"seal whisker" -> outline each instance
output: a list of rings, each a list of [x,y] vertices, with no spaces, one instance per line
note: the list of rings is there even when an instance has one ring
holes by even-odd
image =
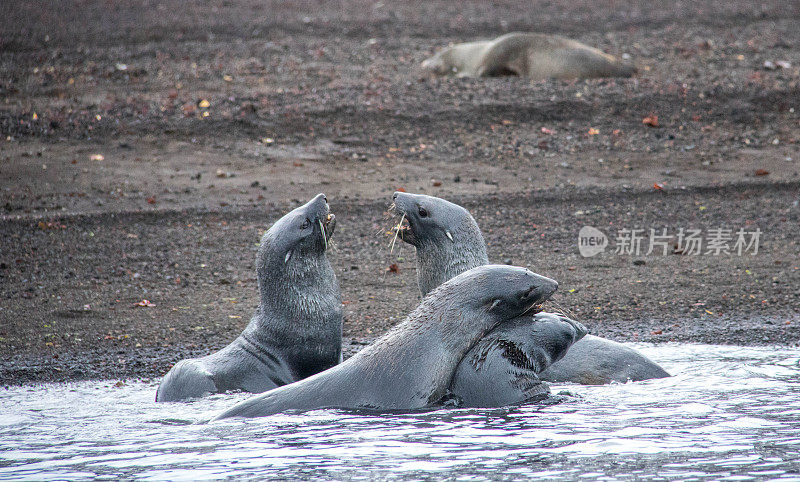
[[[320,218],[318,221],[321,231],[322,238],[323,240],[324,250],[328,250],[327,234],[324,226]]]
[[[405,217],[405,213],[403,213],[400,220],[396,226],[394,227],[395,233],[395,234],[390,245],[390,253],[393,253],[393,249],[397,239],[399,235],[400,230],[402,226],[402,222],[404,221]]]
[[[551,298],[549,301],[551,301],[553,305],[555,305],[556,310],[555,311],[571,318],[576,318],[576,316],[570,309],[563,306],[555,300]]]
[[[391,233],[391,229],[393,228],[384,228],[380,225],[379,225],[375,234],[376,237],[390,235]],[[386,210],[383,214],[384,219],[389,220],[393,217],[394,217],[392,213]],[[394,226],[394,224],[391,225]]]
[[[523,315],[531,314],[535,314],[540,312],[543,311],[543,306],[545,302],[546,301],[541,301],[543,302],[538,302],[533,304],[529,307],[523,312]]]

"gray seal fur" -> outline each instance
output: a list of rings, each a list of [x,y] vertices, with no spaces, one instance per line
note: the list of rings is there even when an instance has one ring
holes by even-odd
[[[458,366],[450,390],[458,407],[500,407],[545,399],[550,395],[549,387],[542,382],[538,374],[563,357],[571,346],[586,334],[586,330],[581,324],[562,315],[551,313],[539,313],[520,317],[499,327],[486,335],[471,349]]]
[[[578,343],[573,346],[561,362],[556,363],[538,374],[542,380],[554,383],[577,383],[587,385],[600,385],[616,382],[623,383],[670,377],[669,373],[636,350],[614,341],[591,335],[587,335]]]
[[[177,401],[232,390],[260,393],[307,377],[336,365],[341,361],[342,315],[341,297],[337,279],[326,254],[328,242],[335,228],[335,217],[331,213],[324,194],[319,194],[308,203],[295,209],[278,220],[263,236],[257,256],[257,270],[260,304],[245,330],[231,343],[220,351],[201,358],[182,360],[172,367],[158,387],[156,401]]]
[[[514,32],[504,35],[492,40],[470,42],[452,45],[440,51],[422,63],[421,68],[424,73],[434,75],[454,75],[460,77],[488,77],[510,75],[527,77],[533,80],[610,77],[629,77],[635,73],[635,68],[622,62],[615,57],[577,41],[556,35]]]
[[[434,406],[446,397],[454,372],[464,356],[483,336],[497,326],[508,322],[537,307],[555,291],[557,285],[554,281],[518,267],[487,265],[464,272],[433,290],[408,317],[383,336],[341,364],[311,377],[270,391],[246,400],[223,412],[214,419],[266,416],[288,410],[310,410],[320,408],[346,408],[380,410],[411,410]]]
[[[400,229],[398,235],[401,240],[416,247],[416,259],[419,290],[423,296],[441,284],[463,272],[477,266],[489,264],[483,236],[476,222],[467,210],[460,206],[445,200],[428,196],[403,193],[394,193],[395,209],[410,223],[405,229]],[[427,209],[432,209],[432,217],[428,215]]]
[[[398,237],[416,247],[417,257],[417,270],[420,290],[423,295],[434,286],[436,281],[458,275],[461,269],[468,269],[488,262],[485,243],[476,222],[469,212],[461,206],[442,199],[430,196],[398,192],[393,195],[394,208],[408,220],[408,225],[400,228]],[[665,370],[635,350],[616,342],[591,335],[586,335],[571,347],[563,358],[537,374],[541,380],[560,383],[603,384],[614,381],[622,383],[670,376]],[[440,232],[451,232],[453,239],[441,239]],[[429,260],[448,259],[447,263],[429,262]],[[458,258],[459,253],[468,253],[463,258],[464,264]],[[470,229],[454,229],[468,224]],[[514,334],[509,333],[506,338],[515,340]]]

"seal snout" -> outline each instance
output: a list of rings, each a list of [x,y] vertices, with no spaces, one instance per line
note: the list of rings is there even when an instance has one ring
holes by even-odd
[[[549,299],[558,288],[558,283],[552,279],[534,274],[534,279],[531,285],[528,289],[521,293],[519,297],[521,302],[525,305],[529,306],[528,312],[541,312],[543,303]]]
[[[313,211],[318,219],[324,221],[330,213],[330,207],[326,195],[323,193],[318,193],[308,204],[313,207]]]
[[[412,210],[409,204],[410,199],[408,194],[399,192],[395,192],[392,197],[393,204],[392,205],[392,209],[399,214],[403,215],[408,216]]]
[[[309,208],[305,217],[319,228],[323,246],[327,250],[327,243],[332,237],[336,224],[336,220],[335,215],[331,212],[326,195],[323,193],[318,193],[308,204]]]
[[[570,324],[575,330],[575,342],[581,339],[589,333],[589,330],[581,323],[572,319],[564,317],[566,322]]]
[[[396,235],[403,241],[410,244],[415,245],[416,240],[412,220],[415,214],[412,195],[398,191],[394,193],[392,197],[393,203],[390,208],[390,212],[394,212],[401,215],[401,217],[397,224],[392,228]]]

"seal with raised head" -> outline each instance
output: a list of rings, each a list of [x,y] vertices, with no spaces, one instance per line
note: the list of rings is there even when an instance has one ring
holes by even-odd
[[[307,377],[336,365],[341,361],[342,317],[341,297],[337,279],[326,254],[329,240],[335,230],[335,217],[331,212],[324,194],[319,194],[306,204],[295,209],[281,218],[263,235],[257,257],[257,272],[260,304],[245,330],[231,343],[221,350],[202,358],[182,360],[172,367],[158,387],[156,401],[176,401],[232,390],[260,393]]]
[[[615,57],[577,41],[560,36],[532,33],[510,33],[491,40],[479,41],[457,44],[445,48],[423,62],[421,66],[423,72],[435,75],[453,75],[461,77],[488,77],[514,75],[539,80],[551,78],[561,79],[611,77],[629,77],[635,73],[635,68],[622,62]]]
[[[434,406],[447,396],[455,370],[468,351],[491,330],[538,308],[558,287],[554,281],[518,267],[486,265],[462,273],[433,290],[407,318],[373,343],[339,365],[306,379],[272,390],[239,403],[215,418],[266,416],[288,410],[308,410],[320,408],[349,408],[383,410],[411,410]]]
[[[435,287],[437,283],[457,275],[463,271],[489,262],[485,242],[476,222],[469,212],[461,206],[442,199],[430,196],[398,192],[393,195],[394,208],[402,217],[398,227],[398,237],[416,248],[418,282],[422,296]],[[562,359],[537,374],[541,380],[552,382],[569,382],[585,384],[605,384],[613,381],[626,382],[668,377],[668,373],[655,363],[637,351],[616,342],[592,335],[586,335],[569,349]],[[525,334],[521,338],[513,333],[506,333],[504,339],[525,341]]]

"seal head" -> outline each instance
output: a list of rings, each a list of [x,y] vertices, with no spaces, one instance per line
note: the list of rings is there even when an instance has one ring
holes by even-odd
[[[475,220],[466,209],[458,205],[442,199],[426,195],[395,192],[393,196],[393,210],[401,215],[401,220],[395,228],[400,239],[416,248],[419,290],[423,296],[436,287],[455,276],[474,267],[489,263],[482,234]]]
[[[585,336],[587,331],[583,325],[560,314],[542,312],[532,315],[524,315],[500,326],[483,337],[467,354],[457,368],[450,389],[451,398],[449,402],[462,407],[499,407],[541,400],[549,396],[550,390],[540,379],[538,375],[563,357],[571,346]]]
[[[293,256],[322,255],[327,249],[336,225],[335,215],[331,213],[326,196],[320,193],[307,203],[295,209],[278,220],[262,238],[258,256],[258,265],[259,283],[268,269],[277,263],[282,262],[287,265]]]

